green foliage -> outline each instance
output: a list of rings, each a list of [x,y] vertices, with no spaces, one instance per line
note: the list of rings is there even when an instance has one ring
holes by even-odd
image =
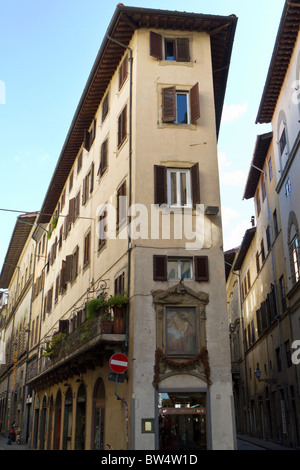
[[[46,342],[47,346],[42,356],[45,357],[52,357],[57,352],[58,352],[59,345],[65,340],[67,334],[60,332],[54,335],[53,334],[52,340]]]
[[[125,291],[122,293],[118,293],[114,295],[109,297],[108,303],[110,307],[121,307],[128,303],[129,299]]]

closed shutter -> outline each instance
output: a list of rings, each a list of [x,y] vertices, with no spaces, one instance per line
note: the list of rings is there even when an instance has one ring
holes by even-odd
[[[189,39],[185,38],[177,38],[176,45],[176,61],[185,62],[189,62],[190,60],[190,56]]]
[[[158,165],[154,165],[154,203],[159,205],[168,203],[167,202],[167,168],[163,166]]]
[[[108,143],[108,139],[107,139],[102,143],[101,148],[100,163],[99,168],[97,174],[101,175],[99,176],[101,177],[106,170],[107,168],[107,153]]]
[[[86,176],[83,180],[82,198],[82,204],[83,206],[86,202]]]
[[[194,260],[195,274],[195,280],[198,281],[209,281],[208,261],[208,257],[206,256],[195,256]]]
[[[167,256],[165,255],[153,255],[153,280],[160,281],[167,281]]]
[[[65,257],[67,258],[66,259],[64,273],[64,281],[65,283],[71,281],[72,269],[72,265],[73,255],[69,255]]]
[[[94,161],[91,166],[90,179],[90,193],[92,193],[94,186]]]
[[[191,123],[196,123],[196,122],[200,117],[200,110],[199,91],[199,87],[198,82],[191,88],[190,93],[190,99],[191,119]]]
[[[84,139],[83,146],[88,152],[90,148],[90,134],[88,130],[86,128],[84,134]]]
[[[68,223],[72,224],[75,220],[75,198],[73,198],[69,200],[69,206]]]
[[[176,88],[174,87],[170,87],[162,89],[162,122],[174,122],[176,119]]]
[[[65,274],[65,269],[66,263],[63,259],[62,264],[62,268],[60,272],[60,294],[61,292],[62,294],[66,287]]]
[[[150,55],[160,60],[164,59],[163,58],[162,43],[162,36],[159,34],[152,31],[150,31]]]
[[[120,115],[118,119],[118,148],[120,147],[123,142],[126,138],[127,128],[127,105],[126,105]]]
[[[199,169],[199,165],[197,162],[191,169],[191,173],[192,193],[192,199],[193,207],[197,206],[196,205],[196,204],[200,204],[200,188]]]

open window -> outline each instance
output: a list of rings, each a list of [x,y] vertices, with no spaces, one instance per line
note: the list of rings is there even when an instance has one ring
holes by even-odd
[[[195,124],[200,117],[199,87],[198,82],[189,90],[185,90],[179,89],[174,86],[165,88],[162,89],[162,123],[181,124]]]
[[[163,38],[160,34],[150,31],[150,55],[160,60],[172,61],[181,62],[190,62],[190,42],[189,38],[183,37],[169,37]]]

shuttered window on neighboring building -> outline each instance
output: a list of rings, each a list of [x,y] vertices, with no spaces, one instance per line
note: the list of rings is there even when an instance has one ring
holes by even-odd
[[[127,53],[122,63],[119,68],[119,90],[121,89],[123,85],[126,80],[128,73],[128,58]]]
[[[98,170],[97,175],[101,176],[99,177],[101,178],[107,168],[107,162],[108,144],[108,139],[107,139],[102,143],[100,153],[100,161]]]
[[[200,117],[199,83],[198,82],[189,90],[182,90],[178,89],[174,86],[168,87],[162,89],[162,123],[185,124],[195,124]]]
[[[116,215],[117,219],[116,223],[117,229],[126,219],[126,181],[124,181],[117,191],[117,211]]]
[[[121,113],[118,118],[118,140],[117,138],[118,144],[118,148],[120,148],[127,136],[127,104],[123,109]]]

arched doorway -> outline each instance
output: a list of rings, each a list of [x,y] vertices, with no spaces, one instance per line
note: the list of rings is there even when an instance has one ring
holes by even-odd
[[[61,425],[61,407],[62,405],[61,392],[59,389],[56,397],[55,408],[54,426],[53,443],[53,450],[58,450],[60,449],[60,445]]]
[[[39,446],[40,450],[44,450],[45,446],[46,432],[47,410],[47,400],[46,396],[44,396],[42,406],[41,412],[40,431],[40,436],[39,434],[40,441]]]
[[[36,397],[34,413],[33,432],[33,437],[32,446],[35,450],[37,447],[38,430],[39,422],[39,398],[38,396]]]
[[[75,450],[85,450],[85,435],[86,413],[86,387],[82,382],[78,391],[77,397],[76,412],[76,421],[75,444]]]
[[[71,387],[69,387],[66,393],[65,397],[64,416],[63,437],[63,450],[71,450],[72,428],[72,396],[72,392]]]
[[[95,450],[104,450],[104,442],[105,430],[104,426],[105,420],[105,389],[103,381],[100,377],[96,383],[94,388],[93,399],[93,414],[92,427],[93,425],[92,434],[92,439],[91,448]]]

